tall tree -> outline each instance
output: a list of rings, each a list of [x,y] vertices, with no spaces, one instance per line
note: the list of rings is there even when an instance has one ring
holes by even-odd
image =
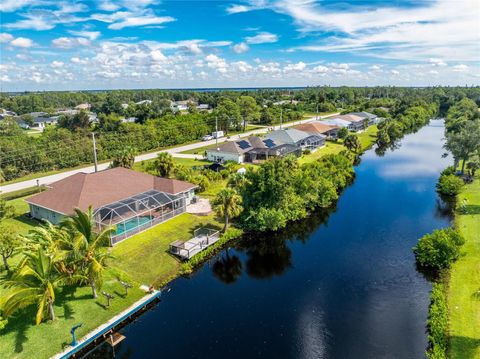
[[[260,117],[259,108],[254,98],[250,96],[240,96],[237,100],[237,104],[238,104],[243,121],[243,131],[247,130],[246,129],[247,122],[252,122],[256,120]]]
[[[135,157],[137,153],[136,149],[130,146],[127,146],[116,153],[111,165],[111,167],[122,167],[130,169],[133,167],[135,161]]]
[[[107,264],[107,260],[111,257],[105,247],[109,245],[110,236],[114,230],[110,227],[99,231],[95,230],[93,211],[91,207],[85,212],[75,208],[75,214],[66,218],[61,222],[61,226],[65,228],[70,232],[73,244],[72,247],[75,252],[75,257],[80,259],[79,267],[87,279],[92,290],[93,298],[98,298],[97,289],[100,289],[103,283],[103,276]]]
[[[225,222],[223,230],[224,232],[228,227],[230,218],[238,217],[241,213],[243,209],[242,204],[242,198],[234,189],[230,188],[225,188],[219,192],[212,203],[215,211],[219,217],[224,217]]]
[[[462,164],[461,173],[464,174],[465,165],[473,154],[480,149],[480,120],[466,122],[464,126],[457,132],[447,132],[445,148],[451,152],[454,158],[456,163],[461,160]]]
[[[358,154],[360,152],[361,148],[361,144],[357,135],[355,134],[350,134],[345,138],[344,143],[345,147],[351,151]]]
[[[232,127],[238,130],[241,128],[241,115],[239,107],[235,102],[227,98],[222,98],[219,102],[214,112],[215,116],[218,118],[218,122],[221,129],[227,132]]]
[[[171,173],[175,167],[175,164],[172,155],[166,152],[162,152],[158,153],[157,157],[153,163],[151,169],[156,172],[159,176],[164,177],[169,177]]]

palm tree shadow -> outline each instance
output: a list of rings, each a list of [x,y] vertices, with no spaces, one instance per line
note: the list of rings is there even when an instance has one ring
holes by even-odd
[[[451,345],[457,348],[461,348],[461,354],[463,359],[471,359],[476,358],[479,351],[480,345],[480,339],[470,338],[462,336],[451,336],[450,341]]]
[[[26,333],[27,328],[30,326],[26,321],[21,320],[20,322],[19,320],[17,327],[17,331],[15,339],[15,353],[19,353],[23,352],[24,348],[24,346],[23,346],[28,340]]]

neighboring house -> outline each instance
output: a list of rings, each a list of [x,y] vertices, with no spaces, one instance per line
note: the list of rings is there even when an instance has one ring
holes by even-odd
[[[271,139],[254,136],[250,136],[250,137],[236,141],[224,142],[215,149],[207,150],[207,159],[211,161],[218,162],[234,161],[238,163],[262,161],[272,157],[284,156],[288,154],[292,153],[298,156],[301,154],[301,148],[295,145],[283,143]]]
[[[360,131],[364,129],[364,125],[362,117],[350,114],[346,114],[348,115],[341,115],[329,118],[329,120],[339,120],[348,121],[350,124],[347,126],[349,130],[354,131]]]
[[[312,122],[306,123],[294,126],[293,128],[312,134],[317,134],[325,136],[328,138],[333,138],[333,139],[337,138],[337,135],[340,128],[339,126],[326,124],[324,122],[326,121],[314,121]]]
[[[91,107],[91,104],[87,103],[82,103],[84,104],[80,104],[76,106],[75,105],[75,109],[80,110],[85,110],[89,111]]]
[[[78,173],[50,185],[48,190],[30,197],[26,200],[30,208],[30,215],[34,218],[58,224],[64,216],[74,214],[75,207],[85,212],[91,205],[94,212],[94,220],[98,231],[112,226],[114,230],[111,236],[111,245],[184,212],[193,199],[196,186],[190,183],[166,178],[162,178],[120,167],[94,173]]]
[[[127,103],[122,103],[121,105],[122,109],[127,109],[129,106],[129,104]]]
[[[2,108],[1,110],[0,108],[0,120],[1,120],[7,117],[15,117],[18,115],[15,112],[6,110]]]
[[[368,119],[368,125],[370,126],[374,124],[378,123],[378,116],[374,114],[368,112],[362,111],[364,112],[357,112],[349,113],[349,115],[353,115],[361,117],[363,120]]]
[[[211,108],[209,104],[200,104],[196,106],[197,110],[201,111],[204,110],[209,110]]]
[[[284,143],[294,145],[299,147],[303,149],[307,149],[314,150],[317,148],[325,145],[325,140],[326,136],[319,134],[313,134],[302,131],[295,128],[288,128],[286,129],[281,129],[273,131],[267,134],[265,138]]]
[[[152,100],[144,100],[134,103],[137,105],[141,105],[145,104],[150,105],[152,104]],[[127,106],[128,108],[128,103]]]
[[[31,127],[36,128],[42,130],[48,126],[57,124],[60,116],[56,116],[48,117],[48,114],[44,112],[33,112],[28,114],[32,118],[33,124],[32,126],[24,120],[21,116],[15,119],[19,125],[19,126],[25,129],[29,129]]]
[[[81,111],[77,109],[59,109],[61,110],[57,110],[56,113],[58,115],[73,116],[79,113]]]
[[[182,101],[176,101],[171,103],[171,110],[174,112],[183,111],[187,111],[188,109],[188,105],[191,104],[194,106],[197,106],[197,103],[195,101],[191,100],[184,100]]]
[[[340,128],[349,128],[349,127],[351,124],[351,122],[346,120],[335,117],[333,118],[329,118],[325,120],[323,120],[320,122],[327,125],[336,126]]]
[[[124,118],[120,119],[120,122],[125,123],[133,123],[137,121],[137,118],[135,117],[130,117],[128,118]]]
[[[282,100],[280,101],[274,102],[273,105],[277,106],[287,104],[297,105],[300,102],[296,100]]]

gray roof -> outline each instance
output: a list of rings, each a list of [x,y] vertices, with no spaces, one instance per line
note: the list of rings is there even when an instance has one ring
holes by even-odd
[[[283,144],[282,142],[268,138],[263,138],[256,136],[250,136],[246,138],[235,141],[229,141],[225,142],[218,146],[218,150],[216,149],[206,150],[209,151],[225,152],[228,153],[243,154],[250,151],[254,149],[269,149],[277,147]]]
[[[285,143],[293,144],[301,141],[306,138],[312,136],[309,133],[292,128],[277,130],[267,133],[266,138]]]
[[[322,121],[322,122],[326,124],[331,125],[342,127],[347,127],[352,123],[349,121],[338,118],[331,118],[333,119],[329,119]]]
[[[377,117],[377,115],[368,112],[362,111],[364,112],[353,112],[348,114],[359,116],[363,118],[376,119]]]

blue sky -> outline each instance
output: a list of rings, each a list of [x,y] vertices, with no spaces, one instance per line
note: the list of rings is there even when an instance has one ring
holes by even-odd
[[[480,85],[480,4],[475,0],[398,1],[371,1],[253,0],[240,1],[76,0],[0,0],[0,82],[2,91],[134,88],[162,88],[351,85],[357,86],[394,85],[416,86],[437,85]]]

